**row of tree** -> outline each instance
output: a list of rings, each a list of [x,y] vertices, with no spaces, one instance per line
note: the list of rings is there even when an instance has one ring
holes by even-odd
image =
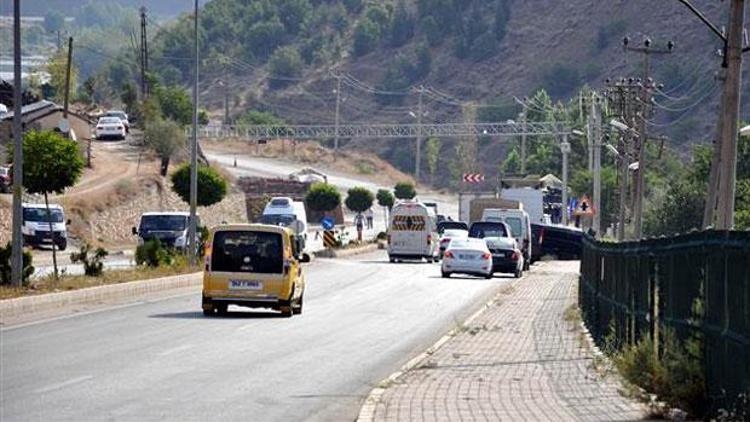
[[[417,193],[413,184],[408,182],[400,182],[395,185],[393,191],[386,189],[379,189],[376,194],[364,187],[354,187],[348,190],[346,199],[344,201],[345,206],[354,213],[361,213],[367,211],[373,206],[375,200],[377,200],[378,205],[387,209],[392,208],[396,200],[409,200],[415,198]],[[317,183],[312,185],[305,197],[305,203],[311,209],[320,212],[331,212],[341,205],[342,199],[341,194],[335,186],[324,183]]]

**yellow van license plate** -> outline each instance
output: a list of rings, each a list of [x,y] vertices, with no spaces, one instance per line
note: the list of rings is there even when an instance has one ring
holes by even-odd
[[[262,290],[263,286],[262,282],[258,281],[246,280],[229,280],[229,289],[234,290]]]

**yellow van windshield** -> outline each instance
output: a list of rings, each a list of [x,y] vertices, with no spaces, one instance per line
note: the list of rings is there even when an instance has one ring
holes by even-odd
[[[255,231],[218,231],[214,237],[211,262],[211,271],[220,272],[274,273],[283,273],[283,243],[282,236],[278,233]]]

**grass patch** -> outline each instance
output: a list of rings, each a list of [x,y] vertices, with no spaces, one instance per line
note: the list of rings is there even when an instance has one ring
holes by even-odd
[[[120,270],[106,270],[100,276],[92,277],[81,275],[68,275],[64,274],[57,280],[51,275],[39,279],[33,280],[30,286],[21,288],[6,286],[0,286],[0,300],[28,296],[74,290],[97,286],[123,283],[197,272],[202,268],[198,266],[189,266],[185,260],[178,260],[173,265],[154,268],[148,267],[136,267]]]

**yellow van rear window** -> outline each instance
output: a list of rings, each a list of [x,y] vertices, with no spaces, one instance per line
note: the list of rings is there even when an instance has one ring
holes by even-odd
[[[211,271],[220,272],[273,273],[282,273],[284,253],[282,236],[278,233],[255,231],[218,231],[214,236],[211,263]]]

